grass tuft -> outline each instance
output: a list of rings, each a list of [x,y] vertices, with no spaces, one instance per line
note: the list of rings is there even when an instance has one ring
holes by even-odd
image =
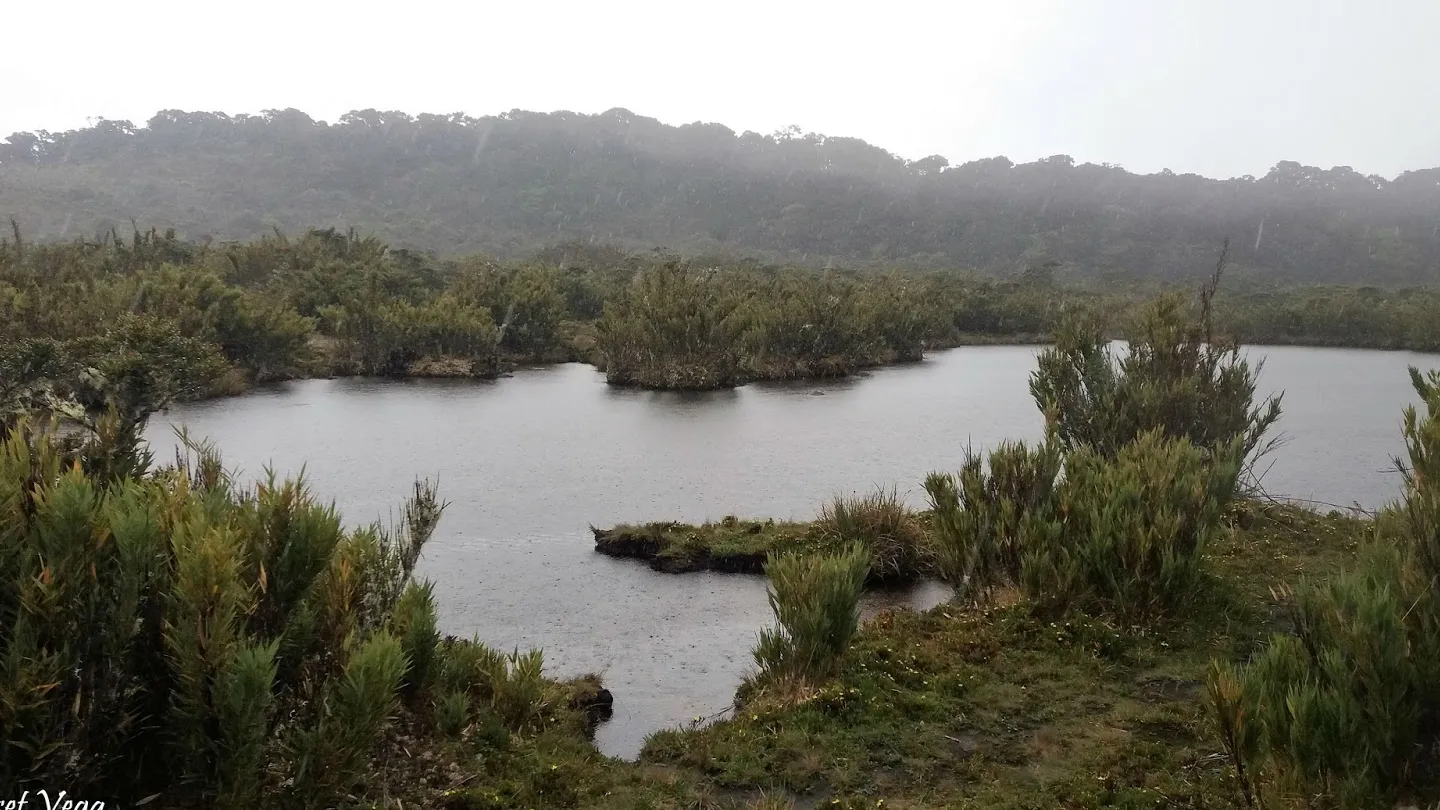
[[[823,507],[813,529],[827,546],[841,548],[851,544],[859,544],[868,550],[871,558],[869,580],[886,584],[913,582],[926,571],[927,535],[917,516],[901,502],[895,489],[880,489],[864,496],[838,496]]]

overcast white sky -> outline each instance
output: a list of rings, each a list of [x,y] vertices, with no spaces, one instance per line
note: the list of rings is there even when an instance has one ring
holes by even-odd
[[[1167,168],[1221,177],[1262,173],[1282,158],[1382,174],[1440,165],[1440,0],[955,0],[951,2],[730,0],[725,3],[413,0],[379,3],[362,0],[127,0],[8,1],[2,5],[0,132],[82,127],[90,117],[123,118],[141,124],[160,108],[216,110],[233,113],[294,106],[326,121],[360,107],[480,115],[515,109],[597,112],[618,106],[674,124],[704,120],[767,133],[793,123],[808,131],[861,137],[910,159],[938,152],[956,162],[1002,154],[1020,162],[1058,153],[1146,172]]]

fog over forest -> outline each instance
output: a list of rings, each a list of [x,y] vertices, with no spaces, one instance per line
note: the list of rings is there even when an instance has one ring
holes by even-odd
[[[105,120],[73,131],[13,133],[0,146],[0,211],[32,239],[90,237],[113,228],[173,228],[186,238],[227,240],[312,227],[357,228],[403,246],[449,255],[480,252],[507,258],[526,256],[548,245],[577,240],[643,250],[659,246],[691,255],[741,255],[805,265],[974,269],[1004,275],[1046,265],[1075,278],[1191,277],[1210,265],[1222,238],[1233,239],[1232,258],[1241,271],[1276,281],[1346,282],[1389,285],[1434,283],[1440,267],[1440,168],[1420,168],[1389,178],[1283,160],[1264,175],[1219,180],[1168,171],[1139,175],[1117,166],[1078,162],[1064,153],[1020,165],[1000,156],[953,165],[940,155],[910,161],[860,139],[786,129],[770,134],[735,131],[714,122],[673,126],[618,107],[599,114],[515,112],[483,117],[360,110],[327,124],[293,108],[243,116],[166,109],[142,124]]]

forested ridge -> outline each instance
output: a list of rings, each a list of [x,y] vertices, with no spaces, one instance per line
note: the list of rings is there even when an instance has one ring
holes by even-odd
[[[0,147],[0,210],[39,240],[91,237],[114,227],[174,227],[183,238],[229,240],[317,226],[361,229],[395,245],[451,256],[482,252],[500,258],[522,258],[549,244],[577,240],[612,243],[628,249],[662,246],[689,255],[746,255],[786,264],[925,269],[967,268],[1000,275],[1052,264],[1062,277],[1115,282],[1137,277],[1193,278],[1205,272],[1221,239],[1231,237],[1236,271],[1280,283],[1434,284],[1440,271],[1440,167],[1407,172],[1393,179],[1281,161],[1267,175],[1220,180],[1168,172],[1140,176],[1113,165],[1079,164],[1063,154],[1019,165],[1001,156],[952,166],[940,155],[909,161],[860,140],[788,131],[738,134],[719,124],[668,125],[618,108],[599,114],[512,112],[484,118],[357,110],[329,124],[292,109],[247,116],[163,110],[141,126],[109,119],[72,132],[12,133]]]

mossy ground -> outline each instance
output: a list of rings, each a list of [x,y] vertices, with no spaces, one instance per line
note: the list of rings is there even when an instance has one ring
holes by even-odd
[[[653,569],[673,573],[712,570],[734,573],[761,574],[769,553],[822,551],[830,545],[813,523],[746,520],[728,517],[721,521],[695,525],[672,522],[655,522],[593,530],[597,551],[607,555],[648,561]]]
[[[448,796],[451,807],[737,808],[758,806],[763,796],[799,807],[894,808],[1218,808],[1242,806],[1240,794],[1203,707],[1203,678],[1211,658],[1242,659],[1283,622],[1283,608],[1271,590],[1306,575],[1327,576],[1349,561],[1371,524],[1336,514],[1324,516],[1287,506],[1246,503],[1236,508],[1227,537],[1209,550],[1207,587],[1182,616],[1160,627],[1124,627],[1100,617],[1077,615],[1056,622],[1038,618],[1014,598],[980,609],[945,604],[923,614],[897,610],[864,625],[837,676],[825,683],[761,689],[747,695],[734,716],[708,725],[656,732],[635,764],[606,760],[574,735],[555,731],[510,742],[508,754],[479,756],[485,769],[472,786]],[[712,547],[754,550],[761,542],[807,543],[802,524],[781,524],[750,534],[739,520],[732,526],[715,525]]]
[[[832,527],[827,528],[824,518],[809,522],[741,519],[731,515],[719,521],[693,525],[670,521],[620,525],[607,529],[592,528],[596,551],[610,556],[647,561],[654,570],[670,573],[683,573],[702,570],[761,575],[769,554],[790,553],[817,553],[842,550],[849,541]],[[885,562],[878,558],[869,578],[870,585],[896,585],[934,574],[933,540],[928,529],[928,513],[907,513],[905,533],[887,544],[881,558],[893,557],[899,551],[896,543],[908,549],[898,570],[878,570]]]

